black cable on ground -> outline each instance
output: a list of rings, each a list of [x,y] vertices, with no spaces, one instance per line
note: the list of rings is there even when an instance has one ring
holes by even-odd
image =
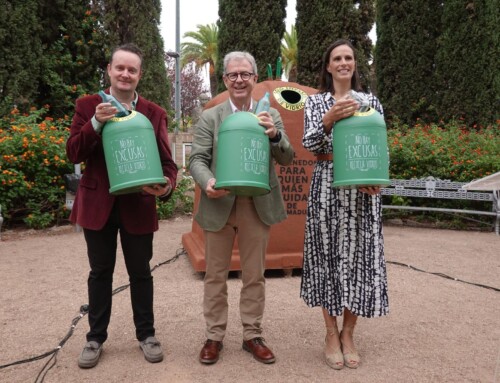
[[[84,317],[88,312],[88,306],[89,305],[85,304],[80,307],[80,312],[77,317],[73,318],[72,323],[70,329],[64,338],[60,342],[57,348],[52,351],[52,355],[42,368],[36,378],[34,383],[39,383],[43,382],[46,375],[50,369],[56,365],[57,361],[57,355],[58,353],[67,341],[72,335],[76,326],[80,319]]]
[[[55,349],[33,357],[17,361],[3,365],[0,365],[0,370],[12,366],[40,360],[50,356],[49,360],[45,364],[35,379],[35,383],[42,383],[46,375],[51,368],[54,367],[57,361],[57,354],[68,340],[73,334],[77,324],[88,312],[88,304],[85,304],[80,307],[79,315],[72,319],[70,329]],[[171,263],[175,261],[181,256],[187,254],[185,249],[181,248],[176,251],[176,255],[167,260],[155,265],[151,268],[151,273],[157,268],[163,265]],[[128,288],[131,284],[127,284],[115,288],[112,292],[112,296]]]
[[[51,355],[57,354],[57,353],[71,336],[73,333],[77,323],[83,316],[87,314],[88,310],[88,305],[82,305],[80,309],[80,313],[77,317],[73,318],[72,323],[70,329],[64,338],[60,341],[58,346],[54,349],[43,354],[33,357],[3,365],[0,365],[0,369],[1,369],[15,365],[17,365],[35,361],[43,359]]]
[[[442,277],[448,279],[468,284],[488,289],[499,292],[500,288],[493,287],[481,284],[466,281],[456,278],[447,275],[442,273],[425,271],[426,270],[419,269],[410,265],[394,261],[386,261],[387,263],[405,267],[409,268],[412,270],[434,275]]]
[[[3,369],[12,366],[31,362],[41,360],[49,356],[51,356],[37,376],[34,383],[42,383],[47,373],[57,362],[57,355],[58,353],[67,341],[73,334],[77,324],[88,312],[88,305],[85,304],[80,307],[80,312],[77,317],[73,318],[70,329],[64,338],[60,341],[58,346],[52,350],[37,356],[14,362],[4,365],[0,365],[0,369]],[[442,273],[426,271],[404,263],[393,261],[385,261],[389,264],[406,267],[412,270],[434,275],[483,288],[499,292],[500,289],[490,286],[466,281],[446,275]],[[181,256],[187,254],[185,250],[183,248],[178,249],[175,256],[163,262],[156,264],[151,269],[151,273],[160,266],[174,262]],[[131,284],[126,284],[113,289],[112,296],[128,288]]]

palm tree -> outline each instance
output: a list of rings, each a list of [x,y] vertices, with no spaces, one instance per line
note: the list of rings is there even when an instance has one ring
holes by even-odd
[[[296,30],[295,25],[291,25],[291,29],[290,33],[285,31],[281,46],[282,61],[284,69],[284,73],[289,82],[297,82],[297,56],[298,52],[297,47],[297,34]]]
[[[183,42],[181,45],[181,65],[183,67],[194,62],[196,70],[201,70],[208,62],[209,66],[209,72],[210,88],[212,96],[216,95],[217,85],[217,79],[215,74],[215,70],[217,62],[217,50],[218,28],[216,24],[212,23],[213,24],[197,25],[198,30],[187,32],[182,36],[185,38],[190,38],[195,41],[189,42]]]

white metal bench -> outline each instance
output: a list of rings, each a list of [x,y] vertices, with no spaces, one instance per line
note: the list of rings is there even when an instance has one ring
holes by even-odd
[[[432,211],[448,213],[456,213],[482,215],[492,216],[495,217],[495,231],[498,236],[500,233],[500,190],[484,191],[469,191],[462,187],[468,183],[436,179],[433,177],[429,177],[422,179],[414,179],[410,180],[398,179],[391,179],[391,185],[381,189],[381,194],[390,196],[394,195],[406,197],[415,197],[441,199],[456,200],[492,201],[492,211],[461,209],[442,208],[426,206],[381,205],[385,209],[397,209],[419,211]]]

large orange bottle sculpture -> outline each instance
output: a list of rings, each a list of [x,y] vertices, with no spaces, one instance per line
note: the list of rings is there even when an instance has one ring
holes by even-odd
[[[318,93],[316,89],[300,85],[296,83],[273,80],[268,80],[257,84],[252,95],[254,99],[261,99],[267,91],[271,96],[271,106],[279,111],[283,121],[286,132],[295,151],[295,158],[292,164],[288,166],[276,165],[276,172],[281,183],[282,192],[288,216],[286,220],[271,227],[270,237],[266,257],[266,269],[277,269],[290,270],[302,268],[304,232],[308,194],[310,181],[315,159],[312,154],[303,148],[302,143],[304,124],[304,105],[306,97],[311,94]],[[198,271],[205,271],[205,246],[203,229],[193,219],[192,231],[182,236],[182,243],[187,252],[194,269]],[[240,270],[239,251],[235,242],[231,261],[230,270]],[[218,95],[207,104],[206,109],[226,101],[229,96],[227,91]],[[199,204],[200,190],[196,187],[194,209],[196,213]]]

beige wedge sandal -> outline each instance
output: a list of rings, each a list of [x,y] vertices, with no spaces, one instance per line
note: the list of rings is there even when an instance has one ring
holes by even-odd
[[[347,329],[350,330],[351,336],[352,337],[354,326],[352,326],[348,327],[344,326],[341,333],[339,337],[342,347],[342,351],[343,355],[344,363],[348,368],[354,369],[358,368],[359,365],[361,360],[359,353],[357,351],[346,346],[341,340],[342,333]]]
[[[338,370],[342,369],[344,366],[344,358],[341,350],[341,346],[339,336],[338,328],[335,326],[333,327],[326,327],[327,331],[327,335],[325,338],[325,342],[324,353],[326,364],[333,369]],[[328,346],[327,341],[328,336],[336,336],[339,340],[339,345],[336,349],[332,349],[332,348]]]

